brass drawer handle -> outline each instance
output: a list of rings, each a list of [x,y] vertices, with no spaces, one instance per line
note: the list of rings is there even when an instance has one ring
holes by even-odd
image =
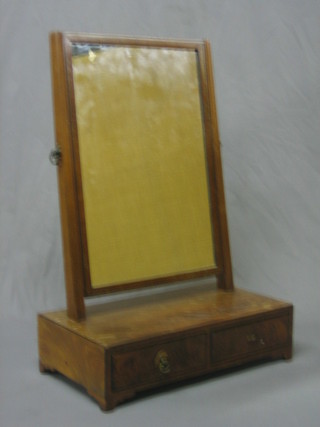
[[[257,342],[258,339],[256,335],[254,334],[248,334],[247,337],[247,342],[249,343],[253,343]]]
[[[250,334],[245,338],[247,338],[247,342],[250,343],[254,343],[259,342],[260,344],[260,345],[264,346],[265,344],[265,342],[263,338],[258,339],[257,335],[255,334]]]
[[[166,374],[170,372],[170,364],[168,360],[168,355],[166,351],[162,350],[160,350],[157,354],[155,358],[155,365],[159,370],[162,374]]]

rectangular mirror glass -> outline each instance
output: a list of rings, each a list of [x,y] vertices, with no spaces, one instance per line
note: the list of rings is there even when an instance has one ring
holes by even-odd
[[[107,286],[173,276],[214,269],[216,265],[214,252],[214,238],[206,154],[198,52],[194,49],[182,49],[72,42],[72,68],[78,150],[80,162],[80,201],[89,279],[92,289],[103,288]]]

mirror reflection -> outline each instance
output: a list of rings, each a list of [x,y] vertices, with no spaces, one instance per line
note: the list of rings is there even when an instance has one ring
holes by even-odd
[[[199,82],[197,53],[193,50],[78,44],[74,44],[72,62],[83,200],[91,284],[92,288],[174,275],[215,267],[212,229],[208,188]]]

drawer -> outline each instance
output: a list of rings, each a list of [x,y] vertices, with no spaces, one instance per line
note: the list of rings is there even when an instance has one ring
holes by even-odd
[[[227,360],[231,358],[249,355],[252,353],[274,348],[288,344],[290,339],[288,326],[289,318],[286,316],[268,320],[248,323],[248,324],[218,331],[212,333],[211,337],[212,339],[212,358],[213,362],[219,362],[223,360]]]
[[[171,379],[184,378],[190,377],[193,373],[204,369],[207,365],[207,334],[200,334],[199,335],[191,336],[184,338],[148,346],[143,346],[127,351],[115,351],[112,356],[112,386],[114,390],[119,391],[132,388],[138,388],[150,384],[160,385],[162,383],[170,382]]]

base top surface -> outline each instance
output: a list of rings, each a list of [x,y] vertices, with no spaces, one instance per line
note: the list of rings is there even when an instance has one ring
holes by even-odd
[[[237,289],[232,292],[218,290],[210,284],[182,291],[172,291],[140,297],[117,301],[113,301],[98,305],[87,307],[87,318],[81,321],[75,321],[68,318],[66,310],[41,314],[39,315],[107,348],[112,346],[126,344],[135,341],[196,328],[211,324],[223,324],[251,316],[257,316],[266,317],[275,311],[290,308],[290,304],[267,297],[262,296],[249,292]]]

